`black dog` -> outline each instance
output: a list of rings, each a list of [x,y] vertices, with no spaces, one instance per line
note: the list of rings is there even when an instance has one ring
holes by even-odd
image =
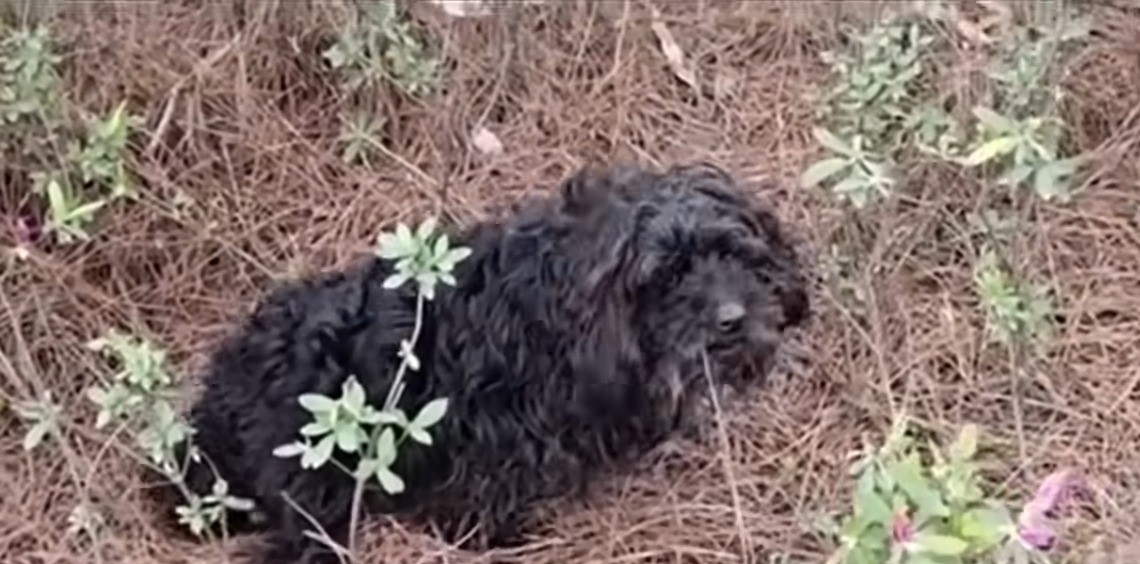
[[[479,526],[470,546],[498,546],[518,540],[529,504],[580,490],[600,471],[633,460],[668,437],[707,389],[705,365],[720,384],[741,387],[765,379],[785,329],[803,323],[809,316],[809,301],[797,258],[774,215],[750,202],[725,171],[703,162],[657,173],[626,166],[603,172],[583,170],[562,184],[559,196],[538,201],[504,222],[482,224],[456,239],[474,252],[456,267],[457,287],[442,287],[427,307],[417,353],[424,367],[409,374],[401,406],[410,415],[436,396],[450,398],[446,416],[432,430],[433,446],[404,442],[393,470],[408,483],[401,495],[368,494],[368,509],[428,516],[452,540]],[[382,406],[399,363],[399,343],[413,332],[416,302],[413,284],[391,291],[381,285],[393,268],[378,258],[360,268],[301,281],[269,294],[240,330],[216,352],[205,380],[206,390],[190,413],[196,442],[209,461],[192,466],[186,481],[195,492],[208,493],[216,469],[230,484],[232,494],[253,499],[268,521],[271,545],[264,558],[271,562],[336,560],[331,550],[302,534],[312,524],[283,500],[283,491],[341,544],[347,542],[353,479],[330,463],[318,470],[301,469],[298,459],[273,456],[275,447],[295,441],[310,416],[298,403],[299,394],[319,393],[336,398],[349,374],[358,377],[372,405]],[[355,459],[336,455],[347,468],[355,468]]]

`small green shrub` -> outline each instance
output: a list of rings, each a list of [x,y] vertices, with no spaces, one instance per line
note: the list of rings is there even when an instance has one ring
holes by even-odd
[[[951,444],[943,447],[930,443],[921,450],[903,418],[897,423],[882,448],[864,452],[850,469],[856,480],[852,512],[844,518],[838,530],[841,546],[828,562],[848,564],[943,564],[988,562],[1006,564],[1040,561],[1041,555],[1022,540],[1018,524],[1007,506],[986,494],[983,481],[977,473],[978,427],[965,425]]]
[[[1051,319],[1054,312],[1053,301],[1044,287],[1027,283],[1014,278],[1008,269],[1003,267],[994,251],[986,250],[983,255],[975,274],[976,289],[987,315],[987,332],[999,342],[1010,344],[1023,344],[1044,342],[1051,334]]]
[[[452,273],[455,265],[471,253],[467,247],[451,248],[447,234],[435,234],[435,221],[428,219],[413,231],[405,225],[399,224],[394,232],[381,234],[377,254],[382,258],[395,261],[395,272],[382,283],[384,288],[394,290],[412,281],[417,287],[416,318],[412,336],[401,341],[399,353],[401,361],[383,405],[378,408],[367,404],[365,390],[355,377],[349,377],[342,386],[340,397],[333,398],[318,394],[304,394],[299,399],[300,404],[312,414],[313,420],[300,429],[300,440],[276,447],[273,455],[284,458],[300,457],[300,465],[307,469],[319,468],[330,462],[353,476],[357,485],[354,497],[349,553],[353,553],[360,501],[365,485],[374,478],[387,493],[396,494],[404,490],[404,479],[392,470],[401,445],[408,439],[430,446],[433,442],[429,429],[445,417],[448,405],[446,397],[427,402],[412,419],[398,405],[404,388],[407,371],[418,371],[421,364],[414,351],[422,328],[425,302],[434,299],[437,284],[455,285],[456,281]],[[354,456],[359,460],[352,470],[344,466],[334,457],[336,452]]]
[[[98,211],[117,198],[134,195],[125,162],[131,128],[137,124],[137,119],[127,113],[125,104],[120,104],[106,119],[88,118],[86,135],[74,135],[65,116],[58,67],[63,60],[48,27],[40,26],[29,29],[11,30],[0,44],[0,150],[8,154],[17,150],[38,172],[31,173],[32,192],[47,201],[45,232],[64,244],[91,239],[89,229]]]
[[[875,25],[864,34],[856,34],[851,38],[857,47],[851,52],[828,52],[823,57],[832,67],[835,83],[819,100],[818,114],[823,124],[814,130],[815,138],[831,155],[809,167],[803,174],[802,184],[809,188],[833,179],[832,192],[859,210],[888,195],[898,180],[897,161],[900,152],[918,135],[924,147],[944,150],[954,143],[948,136],[950,123],[945,115],[928,106],[923,106],[917,95],[919,80],[923,77],[925,57],[935,38],[926,33],[921,23],[900,18],[887,20]]]
[[[97,429],[103,429],[114,422],[119,426],[114,435],[125,429],[133,439],[133,449],[141,454],[148,465],[154,468],[181,490],[186,503],[176,508],[180,523],[187,526],[195,535],[204,535],[212,525],[224,524],[225,509],[248,511],[254,509],[251,501],[229,495],[226,481],[217,477],[211,494],[201,497],[184,486],[184,474],[188,461],[202,461],[202,455],[193,445],[193,429],[184,417],[175,410],[171,402],[176,396],[175,379],[166,365],[166,353],[149,341],[112,331],[106,337],[90,342],[90,347],[113,358],[120,368],[107,383],[94,386],[88,392],[88,398],[100,408],[95,424]],[[176,448],[180,444],[187,444],[186,458],[179,458]]]
[[[342,90],[354,108],[342,116],[340,139],[342,159],[348,164],[361,162],[367,165],[376,152],[384,152],[380,141],[385,118],[376,114],[378,94],[386,83],[394,86],[409,97],[418,98],[428,95],[438,86],[441,73],[441,60],[429,50],[421,35],[394,1],[384,0],[350,8],[350,16],[336,33],[332,44],[323,53],[324,58],[340,77]]]
[[[410,96],[418,96],[429,92],[436,86],[441,62],[431,55],[395,2],[391,0],[365,3],[336,35],[335,43],[324,52],[324,57],[334,69],[340,72],[346,92],[355,92],[363,88],[375,88],[386,82],[398,87]]]

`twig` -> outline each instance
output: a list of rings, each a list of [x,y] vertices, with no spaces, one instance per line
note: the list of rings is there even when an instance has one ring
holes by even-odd
[[[353,560],[351,552],[332,539],[318,521],[296,503],[284,490],[279,493],[288,505],[289,505],[310,523],[319,532],[305,531],[304,534],[308,537],[323,543],[330,547],[337,555],[342,564],[349,564]]]
[[[350,513],[349,544],[349,553],[356,555],[356,536],[360,518],[363,495],[369,476],[353,476],[356,480]],[[409,360],[415,350],[409,350],[400,365],[383,407],[385,411],[394,408],[399,401],[405,386],[403,380],[410,364]],[[417,295],[415,323],[410,341],[410,348],[414,349],[422,330],[424,305],[426,300],[422,291],[418,291]],[[372,437],[369,445],[376,445],[376,437]],[[377,433],[382,427],[378,426]]]
[[[730,458],[730,446],[717,393],[716,386],[711,373],[707,352],[702,350],[701,356],[704,372],[709,388],[710,395],[716,418],[721,445],[722,464],[728,481],[733,502],[736,525],[741,542],[742,559],[746,563],[751,562],[752,544],[744,522],[743,511],[738,489],[738,485],[734,475]]]

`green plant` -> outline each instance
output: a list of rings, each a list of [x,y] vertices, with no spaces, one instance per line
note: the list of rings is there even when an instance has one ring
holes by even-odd
[[[385,118],[376,114],[378,93],[384,84],[391,84],[410,97],[421,97],[431,92],[440,80],[441,60],[432,54],[411,23],[394,1],[385,0],[351,7],[349,17],[336,33],[332,44],[323,53],[323,57],[339,76],[349,104],[355,106],[349,116],[341,118],[341,130],[338,140],[342,147],[342,159],[347,163],[363,162],[367,165],[375,152],[387,153],[380,141]]]
[[[66,161],[58,169],[32,174],[33,191],[48,200],[48,216],[45,226],[46,232],[53,233],[64,244],[79,240],[89,240],[88,225],[94,221],[95,213],[118,198],[135,196],[125,164],[128,137],[132,126],[137,123],[137,118],[126,113],[125,104],[120,104],[106,119],[90,119],[86,137],[74,145]],[[91,187],[104,192],[92,194]]]
[[[991,250],[985,250],[975,273],[975,283],[977,291],[987,314],[987,325],[989,333],[999,341],[1008,344],[1025,344],[1042,341],[1048,337],[1051,331],[1050,319],[1054,312],[1053,302],[1044,287],[1019,281],[1012,276],[1008,268],[1002,266],[997,254]]]
[[[48,27],[40,27],[13,30],[0,44],[0,148],[18,147],[23,156],[31,159],[34,171],[30,176],[33,193],[46,200],[45,231],[64,244],[91,239],[88,229],[98,211],[117,198],[133,195],[125,163],[128,137],[138,119],[126,113],[126,104],[121,104],[105,119],[87,119],[86,135],[72,135],[64,117],[59,74],[56,67],[62,61]]]
[[[6,128],[15,125],[25,125],[29,122],[45,122],[54,126],[59,114],[59,77],[56,67],[62,59],[55,51],[55,45],[49,30],[41,25],[31,29],[19,29],[8,32],[6,37],[0,41],[0,115]]]
[[[134,186],[125,165],[130,132],[142,121],[138,117],[127,113],[125,101],[119,105],[106,119],[92,119],[88,121],[86,137],[73,153],[69,160],[76,165],[78,174],[84,184],[93,184],[105,190],[111,199],[134,196]]]
[[[324,52],[324,56],[331,66],[343,74],[346,91],[353,92],[365,87],[375,87],[384,81],[392,83],[411,96],[426,94],[436,85],[441,62],[429,53],[395,2],[391,0],[363,4],[337,35],[334,44]]]
[[[433,442],[429,429],[445,417],[448,398],[436,398],[423,405],[411,419],[399,405],[407,370],[418,371],[421,364],[414,351],[422,328],[425,302],[433,299],[438,283],[453,285],[457,282],[452,272],[456,264],[471,254],[467,247],[450,248],[447,234],[435,234],[436,221],[428,219],[413,231],[404,224],[398,225],[394,232],[380,234],[377,254],[382,258],[395,261],[395,272],[382,282],[385,289],[394,290],[410,281],[416,284],[416,316],[412,336],[401,341],[399,355],[402,360],[382,406],[378,409],[367,403],[366,391],[353,375],[343,383],[340,396],[333,398],[318,394],[304,394],[299,399],[300,404],[313,415],[313,420],[300,429],[301,440],[276,447],[273,455],[284,458],[300,456],[300,465],[305,468],[319,468],[330,462],[353,476],[356,481],[351,521],[349,553],[354,553],[356,526],[361,498],[365,485],[374,478],[389,495],[403,492],[405,485],[403,479],[392,470],[401,446],[408,438],[429,447]],[[334,456],[338,452],[358,458],[355,468],[348,468]]]
[[[851,473],[856,479],[852,513],[846,516],[838,530],[841,545],[828,562],[859,564],[941,564],[987,562],[1001,563],[1028,562],[1041,556],[1022,541],[1017,524],[1007,506],[985,494],[975,459],[978,450],[979,430],[975,425],[965,425],[952,443],[944,447],[929,442],[926,449],[920,449],[909,431],[907,419],[897,420],[883,447],[866,450],[852,466]]]
[[[991,163],[1001,171],[999,183],[1012,189],[1028,183],[1038,197],[1046,201],[1056,199],[1065,203],[1070,198],[1072,181],[1084,159],[1080,157],[1061,157],[1061,147],[1066,125],[1056,113],[1056,102],[1063,94],[1054,77],[1054,71],[1067,46],[1084,38],[1089,31],[1085,21],[1066,13],[1057,19],[1058,25],[1051,29],[1028,27],[1017,27],[1000,46],[999,55],[986,74],[995,88],[996,104],[992,107],[977,107],[972,111],[977,120],[973,149],[960,162],[969,168]]]
[[[885,157],[866,150],[862,147],[863,137],[857,136],[853,138],[853,144],[849,144],[825,129],[817,127],[813,129],[813,133],[819,143],[837,155],[817,162],[808,168],[802,175],[802,184],[809,188],[844,172],[844,177],[832,186],[832,191],[838,196],[847,200],[858,209],[864,208],[875,199],[887,196],[896,182],[892,163]]]
[[[918,81],[924,73],[923,58],[935,38],[925,33],[921,23],[902,19],[892,19],[875,25],[867,32],[853,35],[853,42],[858,47],[851,52],[827,52],[823,58],[831,65],[835,83],[820,99],[818,113],[824,124],[814,132],[817,141],[832,154],[810,166],[800,179],[806,188],[838,176],[830,190],[859,210],[889,194],[898,177],[896,158],[912,136],[921,135],[921,146],[936,153],[949,151],[956,141],[952,138],[952,123],[936,107],[921,104],[917,96]]]
[[[1057,118],[1028,117],[1023,120],[1017,120],[1005,117],[985,107],[977,107],[973,114],[978,118],[976,147],[961,162],[969,168],[992,162],[998,164],[1004,171],[997,184],[1014,188],[1031,179],[1034,192],[1043,200],[1049,201],[1055,198],[1066,202],[1069,197],[1069,184],[1081,161],[1079,157],[1062,158],[1058,156],[1063,122]]]
[[[379,145],[384,123],[383,119],[372,116],[369,112],[360,111],[355,113],[350,117],[342,118],[342,130],[338,140],[342,143],[343,147],[341,156],[343,161],[350,164],[360,162],[368,165],[373,154],[372,149]]]
[[[47,390],[39,400],[33,400],[18,402],[13,405],[14,410],[19,417],[24,420],[28,427],[23,440],[23,448],[27,451],[31,451],[43,443],[45,439],[58,437],[60,429],[59,427],[60,407],[53,401],[51,392]]]
[[[248,511],[254,509],[251,501],[229,495],[227,482],[219,478],[215,481],[212,494],[200,496],[186,488],[183,477],[187,462],[203,460],[203,456],[193,445],[193,429],[171,404],[176,394],[175,379],[166,366],[166,353],[149,341],[113,331],[89,344],[91,348],[114,358],[120,367],[108,383],[94,386],[88,390],[88,398],[100,408],[94,427],[101,429],[118,422],[117,436],[120,430],[126,430],[134,439],[133,450],[141,453],[147,464],[158,471],[181,491],[186,503],[176,508],[180,523],[185,524],[195,535],[203,535],[213,524],[224,524],[225,508],[240,511]],[[180,443],[187,446],[184,459],[178,456],[177,447]]]

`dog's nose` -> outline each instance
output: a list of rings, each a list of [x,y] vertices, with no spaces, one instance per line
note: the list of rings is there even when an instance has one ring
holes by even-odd
[[[736,302],[729,302],[719,305],[717,312],[717,319],[720,329],[724,331],[733,331],[739,327],[744,316],[744,309],[742,305]]]

